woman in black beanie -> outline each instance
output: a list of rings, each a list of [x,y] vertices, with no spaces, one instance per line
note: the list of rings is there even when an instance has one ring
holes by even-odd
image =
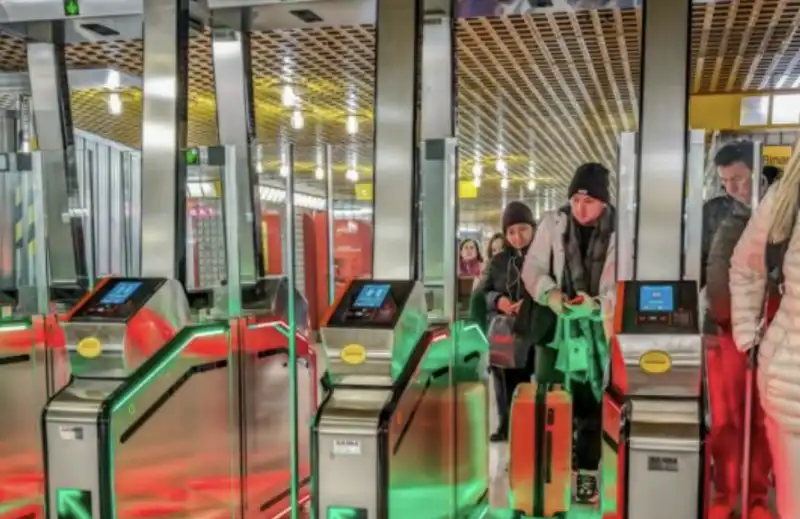
[[[521,307],[526,294],[521,277],[521,272],[525,257],[535,234],[536,224],[532,212],[528,206],[518,201],[512,201],[505,208],[502,219],[502,226],[505,243],[502,251],[494,255],[485,270],[477,290],[485,295],[489,319],[498,314],[517,315]],[[499,428],[490,438],[494,442],[506,441],[508,433],[510,402],[517,385],[522,382],[529,380],[532,374],[533,359],[531,354],[527,363],[530,367],[519,369],[493,369],[495,393],[499,416]]]
[[[613,302],[616,282],[615,264],[614,209],[610,204],[609,171],[600,164],[588,163],[577,168],[568,190],[569,204],[543,217],[535,239],[526,258],[522,276],[527,291],[537,303],[548,306],[557,314],[562,313],[564,301],[580,296],[597,301],[598,306]],[[574,420],[576,424],[575,463],[573,469],[577,472],[576,499],[583,503],[596,503],[598,498],[598,473],[601,454],[602,413],[601,402],[597,401],[589,385],[573,383],[572,390]],[[537,377],[554,370],[540,364],[547,364],[547,357],[543,353],[538,360]]]

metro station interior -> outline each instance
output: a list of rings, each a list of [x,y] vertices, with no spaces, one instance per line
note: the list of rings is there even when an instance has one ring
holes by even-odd
[[[800,166],[800,0],[0,0],[0,519],[273,518],[352,519],[461,518],[662,519],[800,519],[800,436],[766,442],[754,432],[778,421],[756,395],[756,356],[744,353],[742,383],[721,397],[711,394],[727,372],[713,363],[720,344],[706,325],[706,203],[732,195],[718,153],[732,144],[744,150],[750,209],[759,208],[765,166],[777,166],[786,182]],[[540,228],[529,247],[537,248],[547,215],[572,203],[573,175],[587,162],[603,166],[614,216],[613,294],[600,302],[605,350],[597,398],[599,451],[596,500],[574,502],[578,477],[572,464],[573,416],[561,423],[534,372],[517,389],[503,439],[496,385],[493,336],[472,310],[496,232],[505,232],[503,211],[516,201],[527,205]],[[550,388],[572,402],[569,388]],[[530,413],[515,410],[529,397]]]

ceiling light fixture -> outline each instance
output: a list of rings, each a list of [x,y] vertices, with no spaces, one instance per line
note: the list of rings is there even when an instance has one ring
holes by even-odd
[[[121,80],[120,73],[115,70],[109,70],[106,79],[105,88],[111,90],[118,90],[121,86]]]
[[[354,183],[358,181],[359,179],[359,175],[356,169],[354,168],[349,168],[346,172],[346,179]]]
[[[288,177],[289,172],[289,168],[288,165],[282,164],[279,169],[279,173],[281,177]]]
[[[479,188],[481,185],[481,180],[480,176],[475,176],[473,179],[473,185],[477,188]]]
[[[506,163],[503,158],[498,158],[495,167],[496,171],[502,174],[506,173],[507,167]]]
[[[287,84],[282,87],[281,100],[283,107],[291,107],[295,105],[297,101],[297,98],[294,91],[292,85]]]
[[[315,174],[314,175],[316,180],[323,180],[325,177],[325,173],[324,168],[320,165],[318,165],[315,170]]]
[[[501,178],[501,184],[500,182],[501,189],[506,190],[509,188],[509,179],[505,176]]]
[[[480,177],[482,173],[482,165],[479,158],[478,160],[476,157],[474,164],[473,163],[472,173],[474,177]]]
[[[536,188],[536,182],[534,179],[530,179],[527,183],[527,189],[530,191],[534,191]]]
[[[123,108],[121,97],[119,93],[110,93],[108,100],[108,109],[110,114],[117,116],[122,114]]]
[[[297,109],[293,111],[291,118],[291,125],[294,130],[302,130],[304,127],[304,117],[301,111]]]
[[[347,116],[346,123],[346,131],[349,135],[353,135],[357,133],[359,128],[358,118],[353,114]]]

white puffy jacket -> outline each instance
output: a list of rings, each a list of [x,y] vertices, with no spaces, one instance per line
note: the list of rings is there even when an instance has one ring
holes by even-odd
[[[534,240],[527,254],[522,271],[522,277],[525,288],[534,300],[542,304],[547,304],[547,295],[553,289],[562,287],[562,277],[564,272],[565,256],[563,237],[566,231],[568,215],[560,211],[554,211],[544,215],[537,229]],[[601,278],[598,295],[602,298],[605,312],[610,313],[613,309],[613,304],[616,293],[616,256],[615,247],[616,239],[613,233],[609,242],[605,264]],[[552,250],[552,263],[554,278],[550,276],[551,258]]]
[[[787,432],[800,434],[800,235],[797,224],[793,231],[785,257],[783,269],[785,291],[778,310],[761,343],[759,353],[758,381],[761,399],[765,411],[784,426]],[[752,347],[762,310],[766,280],[765,252],[772,211],[774,188],[767,194],[750,220],[735,249],[731,262],[730,281],[732,320],[734,338],[740,350],[745,351]]]

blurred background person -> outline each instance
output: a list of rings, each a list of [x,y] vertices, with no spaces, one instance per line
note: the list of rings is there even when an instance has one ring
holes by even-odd
[[[797,236],[798,201],[800,188],[800,156],[796,150],[781,178],[767,193],[749,221],[734,250],[730,268],[731,324],[734,341],[740,352],[758,346],[757,388],[765,420],[765,430],[772,456],[778,515],[783,519],[800,518],[800,397],[800,321],[796,316],[800,314],[800,240]],[[765,299],[776,292],[782,293],[780,303],[761,340],[762,317],[769,317],[770,309],[763,316]]]
[[[481,254],[479,244],[474,239],[466,239],[461,242],[459,249],[459,276],[464,277],[475,277],[480,276],[483,266],[483,258]]]
[[[512,315],[516,316],[519,312],[526,294],[521,277],[521,272],[526,254],[533,240],[536,229],[536,223],[531,209],[522,202],[512,201],[505,208],[502,219],[504,246],[500,252],[494,255],[485,270],[477,291],[484,295],[489,319],[498,314]],[[491,442],[507,441],[508,436],[509,415],[511,399],[518,384],[530,380],[533,370],[533,344],[524,368],[506,369],[492,368],[499,419],[498,429],[491,435]]]
[[[494,256],[502,252],[505,246],[505,237],[502,232],[498,232],[493,235],[489,241],[487,246],[486,253],[486,260],[485,264],[488,265],[488,264]]]

